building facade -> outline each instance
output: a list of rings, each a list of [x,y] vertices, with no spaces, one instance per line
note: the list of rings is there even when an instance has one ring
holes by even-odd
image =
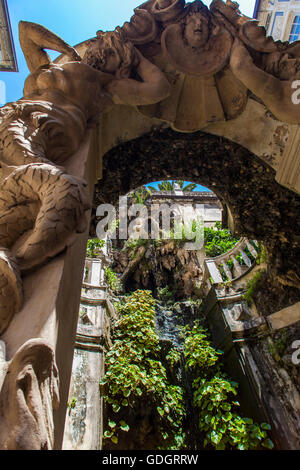
[[[272,36],[276,40],[294,42],[300,39],[300,0],[256,0],[256,3],[253,17],[259,20],[260,25],[265,26],[266,30],[268,36]]]
[[[7,2],[6,0],[0,0],[0,71],[18,71],[16,56],[14,45],[13,37],[11,28]]]

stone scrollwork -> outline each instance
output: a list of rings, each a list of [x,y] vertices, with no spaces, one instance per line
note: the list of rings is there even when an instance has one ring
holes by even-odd
[[[5,450],[53,450],[54,438],[53,410],[59,407],[59,382],[58,373],[52,348],[43,339],[35,339],[27,342],[19,349],[9,363],[0,394],[0,449]]]

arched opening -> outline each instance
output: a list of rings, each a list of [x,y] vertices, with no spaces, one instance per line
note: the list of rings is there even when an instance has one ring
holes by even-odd
[[[252,317],[244,306],[246,302],[241,291],[230,297],[225,287],[212,286],[205,300],[205,314],[216,343],[226,350],[225,358],[226,365],[231,377],[241,384],[245,415],[254,417],[259,423],[263,420],[262,416],[273,416],[268,420],[279,426],[274,439],[281,448],[293,441],[294,422],[289,432],[282,417],[289,405],[280,399],[276,386],[280,380],[269,345],[268,321],[264,318],[299,302],[299,272],[296,261],[299,255],[299,224],[296,215],[299,210],[300,197],[279,185],[275,180],[275,171],[245,148],[224,138],[200,132],[190,134],[178,133],[168,129],[155,129],[141,137],[119,144],[103,156],[103,178],[95,187],[93,216],[90,230],[91,236],[95,236],[97,223],[96,208],[103,203],[117,205],[120,197],[154,181],[171,180],[181,180],[203,185],[215,193],[223,206],[223,220],[232,230],[235,236],[263,243],[267,254],[267,268],[254,302],[258,311]],[[126,291],[148,288],[163,302],[168,301],[170,291],[165,284],[171,283],[171,276],[165,278],[159,290],[153,272],[149,272],[149,277],[145,285],[139,284],[140,278],[136,279],[136,283],[129,282]],[[158,326],[163,330],[164,340],[172,331],[174,317],[163,307],[158,313]],[[274,329],[271,336],[275,341],[281,341],[281,330]],[[262,375],[257,384],[254,370],[257,366]],[[188,322],[192,319],[193,312],[189,306],[187,310]],[[297,335],[297,327],[292,326],[288,334]],[[257,395],[257,386],[263,388],[263,396]],[[126,447],[126,440],[123,436],[120,446]],[[136,423],[133,412],[132,423]],[[145,419],[137,415],[136,420]],[[251,344],[251,334],[255,338]],[[261,342],[257,341],[262,333]],[[133,445],[145,445],[137,442]],[[289,336],[291,343],[294,336]],[[282,391],[285,384],[280,384]],[[166,331],[171,325],[171,331]]]
[[[190,134],[178,133],[168,129],[158,129],[146,134],[141,137],[119,145],[108,152],[103,158],[103,179],[95,186],[94,201],[94,210],[100,203],[116,203],[119,197],[144,184],[163,179],[175,179],[189,181],[203,185],[213,191],[218,197],[227,213],[226,218],[234,235],[260,241],[265,245],[268,258],[268,268],[264,286],[265,295],[268,290],[268,304],[266,312],[271,313],[299,301],[299,267],[297,261],[300,253],[299,236],[300,230],[298,214],[300,205],[300,197],[277,183],[275,179],[275,171],[243,147],[224,138],[200,132]],[[95,212],[92,221],[91,234],[95,233]]]

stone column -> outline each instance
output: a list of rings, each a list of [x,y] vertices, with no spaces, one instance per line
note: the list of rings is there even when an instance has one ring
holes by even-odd
[[[42,266],[23,276],[23,284],[24,300],[22,309],[15,315],[8,328],[0,339],[5,344],[1,351],[6,351],[6,362],[12,361],[17,351],[32,340],[38,339],[44,341],[55,353],[55,358],[58,370],[60,404],[54,412],[54,449],[60,449],[62,445],[66,410],[71,372],[82,281],[89,226],[84,233],[78,236],[74,244],[63,253]],[[68,162],[65,167],[69,174],[85,179],[88,183],[91,196],[93,192],[94,184],[93,177],[95,173],[93,168],[94,158],[89,158],[92,154],[92,134],[90,130],[79,149]],[[14,423],[8,418],[11,426],[16,425],[22,427],[22,423]],[[26,443],[25,447],[30,448],[30,444]],[[51,409],[48,414],[53,414]],[[0,371],[4,369],[2,364]]]

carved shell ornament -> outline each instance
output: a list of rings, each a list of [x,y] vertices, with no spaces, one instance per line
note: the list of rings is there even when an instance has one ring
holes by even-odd
[[[207,76],[211,76],[217,73],[225,67],[229,60],[231,48],[233,40],[229,32],[215,23],[210,31],[206,41],[202,47],[196,47],[197,40],[202,43],[201,33],[205,35],[204,29],[194,30],[194,42],[192,44],[185,35],[187,24],[181,23],[169,26],[164,32],[162,36],[162,47],[170,63],[179,71],[193,75],[197,75],[202,77]]]

